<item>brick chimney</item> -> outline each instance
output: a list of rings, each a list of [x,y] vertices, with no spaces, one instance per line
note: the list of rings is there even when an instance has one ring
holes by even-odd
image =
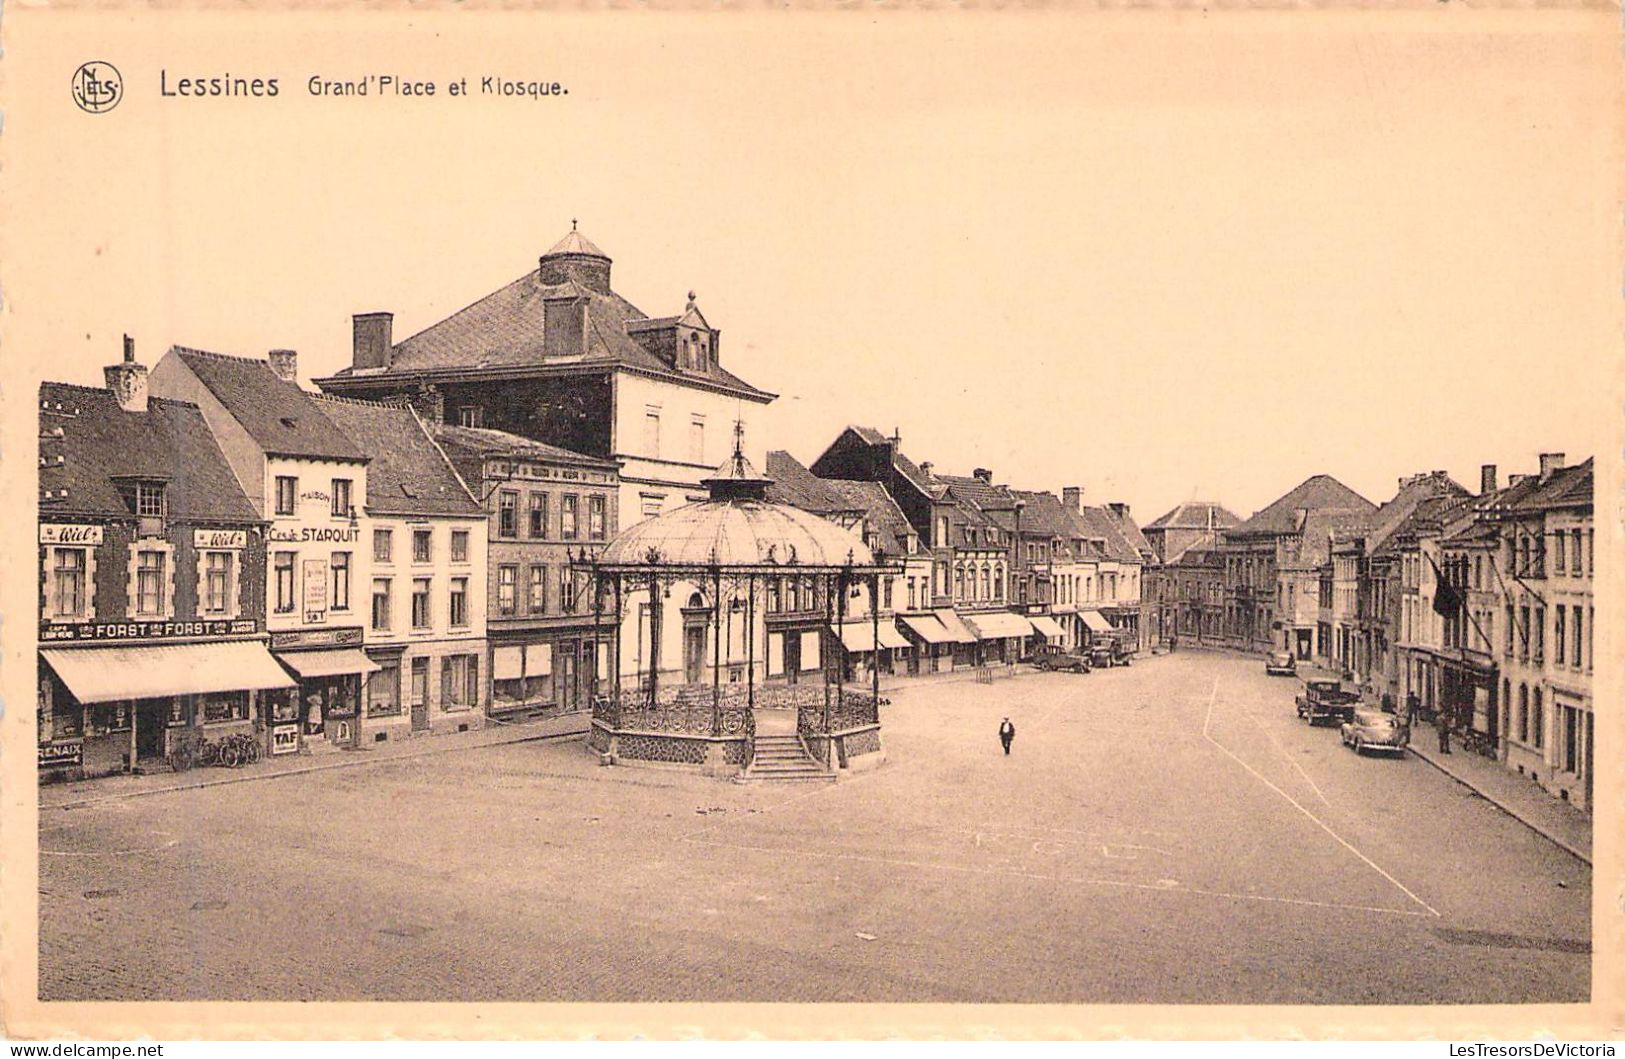
[[[1565,453],[1543,453],[1539,455],[1540,467],[1539,473],[1541,482],[1546,482],[1557,471],[1564,467]]]
[[[1483,464],[1481,468],[1480,495],[1487,495],[1497,491],[1497,466],[1493,464]]]
[[[115,397],[123,410],[129,412],[146,412],[148,408],[148,367],[135,362],[134,341],[127,333],[123,338],[123,355],[122,362],[104,367],[104,376],[107,388]]]
[[[1125,519],[1129,516],[1130,508],[1127,503],[1119,502],[1110,502],[1107,506],[1116,517],[1120,519]]]
[[[977,468],[973,470],[973,477],[985,484],[991,484],[992,472],[986,468]]]
[[[1073,511],[1081,511],[1081,503],[1083,491],[1082,487],[1074,486],[1063,487],[1062,493],[1063,503],[1066,508]]]
[[[919,464],[922,475],[929,479],[933,478],[933,463],[929,461],[926,461]]]
[[[374,312],[353,315],[353,369],[372,368],[390,368],[392,361],[392,330],[393,314],[389,312]]]
[[[437,387],[431,384],[419,388],[408,397],[408,402],[422,420],[432,427],[444,423],[444,395]]]
[[[289,349],[273,349],[268,352],[267,360],[271,370],[278,378],[290,383],[297,383],[297,352]]]

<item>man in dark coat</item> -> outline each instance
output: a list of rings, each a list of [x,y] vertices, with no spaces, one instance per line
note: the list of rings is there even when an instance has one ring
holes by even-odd
[[[1450,719],[1448,710],[1442,707],[1437,711],[1436,720],[1439,743],[1439,754],[1451,754],[1449,739],[1450,733]]]
[[[1005,717],[999,729],[999,737],[1005,754],[1009,755],[1012,743],[1015,736],[1015,728],[1007,716]]]

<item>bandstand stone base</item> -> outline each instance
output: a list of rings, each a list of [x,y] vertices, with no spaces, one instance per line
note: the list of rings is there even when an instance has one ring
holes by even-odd
[[[878,722],[824,734],[801,732],[802,743],[813,757],[838,774],[867,771],[884,763],[886,757]]]
[[[719,777],[732,777],[742,772],[748,763],[750,737],[741,735],[711,736],[631,729],[616,729],[595,718],[586,743],[589,752],[597,756],[601,764],[672,769]]]

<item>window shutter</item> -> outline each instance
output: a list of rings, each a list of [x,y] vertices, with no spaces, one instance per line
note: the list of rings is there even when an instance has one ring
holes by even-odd
[[[441,658],[441,705],[443,709],[453,704],[452,690],[453,686],[453,672],[450,658]]]

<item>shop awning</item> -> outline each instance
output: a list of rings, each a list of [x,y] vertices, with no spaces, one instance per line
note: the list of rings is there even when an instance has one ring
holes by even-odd
[[[1036,615],[1029,618],[1035,630],[1048,639],[1064,639],[1065,633],[1061,626],[1050,617],[1046,615]]]
[[[1025,637],[1033,634],[1033,626],[1025,617],[1006,611],[963,615],[965,622],[981,640],[990,640]]]
[[[936,617],[925,615],[904,615],[898,619],[928,644],[951,643],[955,642],[955,638]]]
[[[1094,632],[1110,632],[1115,631],[1108,621],[1096,611],[1086,611],[1080,613],[1087,628]]]
[[[965,624],[957,613],[950,609],[939,609],[932,612],[952,638],[952,642],[967,644],[977,642],[977,636]]]
[[[850,652],[872,652],[875,648],[874,626],[869,620],[843,624],[839,628],[840,638],[844,648]],[[889,619],[879,625],[879,636],[880,646],[884,649],[910,647],[909,642],[896,630]]]
[[[351,648],[303,651],[278,654],[276,658],[303,678],[314,678],[341,675],[378,672],[382,668],[374,663],[360,650]]]
[[[293,682],[260,641],[40,650],[40,654],[81,704],[240,690],[296,687]]]

